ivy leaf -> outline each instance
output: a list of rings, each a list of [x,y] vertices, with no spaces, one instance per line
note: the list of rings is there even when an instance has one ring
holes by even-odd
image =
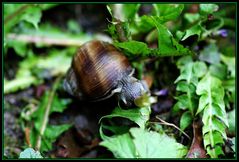
[[[193,119],[192,116],[189,111],[185,111],[187,112],[184,112],[180,119],[180,127],[182,130],[183,131],[191,124],[192,124]]]
[[[31,148],[28,148],[26,149],[20,153],[19,158],[19,159],[24,158],[43,158],[40,153],[39,151],[35,151],[35,150]]]
[[[204,15],[208,14],[212,14],[214,12],[218,11],[219,7],[218,5],[214,4],[201,4],[199,5],[200,13],[200,14]]]
[[[134,122],[142,128],[146,128],[145,127],[146,122],[149,120],[150,111],[150,107],[143,107],[137,108],[126,110],[119,108],[121,107],[116,107],[110,115],[107,115],[102,117],[99,122],[101,122],[102,119],[107,118],[119,117],[126,118]]]

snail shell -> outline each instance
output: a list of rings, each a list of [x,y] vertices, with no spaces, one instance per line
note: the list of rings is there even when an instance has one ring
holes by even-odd
[[[141,83],[142,82],[131,76],[135,70],[131,67],[127,57],[111,44],[97,40],[93,40],[83,44],[73,58],[71,66],[66,75],[64,82],[64,88],[68,93],[81,99],[86,99],[92,101],[96,101],[105,99],[110,97],[114,94],[117,93],[120,99],[122,99],[127,105],[127,100],[134,100],[137,96],[141,95],[141,91],[148,89]],[[130,106],[132,101],[130,101]]]

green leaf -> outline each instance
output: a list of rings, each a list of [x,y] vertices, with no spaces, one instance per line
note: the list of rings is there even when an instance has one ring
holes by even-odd
[[[227,74],[227,67],[225,65],[221,64],[212,64],[211,66],[210,64],[209,71],[211,75],[216,77],[222,80],[226,78]]]
[[[52,145],[57,139],[57,137],[61,135],[64,132],[69,129],[72,125],[68,124],[63,124],[61,125],[48,125],[44,133],[44,138],[42,142],[41,149],[42,153],[43,151],[47,151],[52,150],[53,146]],[[36,122],[36,126],[37,128],[37,124]]]
[[[188,55],[187,56],[183,56],[178,59],[176,63],[177,67],[180,69],[187,64],[193,62],[192,57],[193,56]]]
[[[158,46],[159,50],[162,55],[172,55],[173,52],[174,54],[174,56],[181,55],[194,54],[190,50],[184,47],[176,41],[173,37],[171,33],[166,27],[159,23],[159,22],[157,17],[151,17],[158,31]]]
[[[189,84],[185,81],[182,81],[178,82],[176,89],[177,91],[184,92],[188,92],[192,94],[196,92],[196,88],[193,84]]]
[[[42,83],[42,81],[37,79],[36,77],[30,76],[26,76],[24,77],[20,77],[10,81],[6,80],[4,80],[4,94],[6,94],[14,92],[25,89],[26,88],[27,88],[32,85],[36,85]]]
[[[222,86],[222,82],[217,78],[210,75],[210,73],[207,73],[199,82],[197,86],[196,93],[201,96],[200,97],[199,103],[199,107],[196,114],[200,113],[199,112],[203,111],[202,122],[203,120],[203,133],[204,147],[206,148],[207,152],[212,158],[216,158],[221,154],[223,153],[220,145],[224,143],[223,138],[225,139],[227,138],[225,130],[226,127],[228,127],[228,122],[226,114],[225,106],[224,101],[224,90]]]
[[[235,118],[236,114],[235,116],[236,113],[234,108],[233,110],[227,113],[229,127],[228,128],[228,132],[231,134],[235,134],[236,132],[236,122],[235,124],[236,120],[236,116]]]
[[[133,142],[135,145],[136,151],[139,158],[179,158],[184,156],[186,152],[186,148],[182,145],[176,142],[175,138],[171,138],[164,134],[160,134],[156,132],[150,131],[149,132],[145,130],[137,128],[132,128],[131,127],[130,132],[133,137]],[[180,151],[185,150],[182,152]]]
[[[155,26],[152,19],[148,16],[147,15],[143,15],[143,16],[137,18],[137,16],[135,20],[135,25],[133,25],[131,26],[131,30],[133,30],[136,35],[137,32],[146,33],[153,29]]]
[[[38,24],[40,21],[42,15],[41,12],[41,8],[38,6],[33,6],[30,8],[23,14],[21,19],[26,21],[30,23],[37,29],[38,29]]]
[[[234,77],[235,77],[235,66],[236,68],[235,61],[235,57],[229,57],[224,55],[220,55],[222,62],[226,65],[227,65],[228,70],[229,72],[229,76]]]
[[[187,38],[191,36],[195,35],[199,36],[197,37],[200,38],[202,33],[204,29],[203,28],[200,24],[196,24],[198,25],[195,25],[188,29],[184,32],[184,35],[181,39],[181,41],[183,41],[187,39]]]
[[[218,5],[214,4],[201,4],[199,5],[200,13],[201,14],[203,15],[208,14],[212,14],[214,12],[218,11],[219,7]]]
[[[56,112],[63,112],[67,107],[67,105],[71,102],[68,100],[58,98],[57,94],[55,94],[52,102],[50,106],[51,106],[48,113],[49,116],[45,116],[46,114],[46,109],[48,105],[50,95],[47,91],[43,96],[37,110],[32,114],[31,119],[33,122],[34,120],[34,127],[33,131],[31,131],[30,137],[32,146],[34,146],[35,148],[36,142],[36,136],[39,136],[39,133],[42,127],[44,121],[47,120],[47,121],[50,119],[48,119],[51,113]],[[66,130],[70,128],[71,126],[70,124],[56,125],[52,125],[48,124],[47,123],[46,128],[41,136],[42,140],[40,148],[41,151],[48,151],[52,149],[52,143],[56,140],[58,136]]]
[[[39,151],[35,151],[35,150],[31,148],[28,148],[26,149],[20,153],[19,158],[43,158],[40,153]]]
[[[109,4],[111,5],[107,5],[108,10],[112,16],[113,17],[123,22],[128,21],[129,21],[133,20],[141,4]]]
[[[172,20],[176,20],[179,16],[183,10],[184,8],[184,4],[153,4],[153,6],[157,17],[158,16],[161,20],[160,24],[161,23],[162,23]]]
[[[199,61],[195,61],[197,62],[194,62],[193,67],[193,71],[194,75],[198,77],[199,78],[205,75],[207,71],[207,65],[203,62]]]
[[[13,31],[13,29],[17,27],[17,24],[24,21],[29,23],[33,25],[36,28],[38,28],[38,23],[40,22],[41,16],[42,15],[41,12],[43,8],[39,7],[42,5],[36,4],[4,4],[4,14],[7,14],[5,15],[4,16],[4,34],[6,34],[12,31]]]
[[[14,50],[16,53],[17,54],[22,57],[24,57],[28,54],[27,53],[29,46],[28,48],[27,43],[21,41],[13,40],[12,41],[8,41],[7,44],[8,48],[10,47],[14,48]]]
[[[225,125],[219,120],[215,117],[212,117],[211,124],[207,122],[206,123],[203,127],[202,132],[203,132],[203,136],[204,135],[212,130],[215,131],[216,131],[220,132],[223,138],[225,139],[227,138],[225,130]]]
[[[131,54],[137,55],[141,55],[144,56],[149,54],[150,52],[149,48],[148,48],[147,44],[146,44],[142,42],[132,40],[132,41],[125,42],[121,42],[117,43],[119,42],[114,43],[115,46],[119,48],[121,48],[125,50]]]
[[[209,97],[208,94],[205,94],[201,95],[201,96],[199,100],[199,105],[197,110],[196,115],[202,111],[204,110],[204,109],[207,105],[209,101]]]
[[[180,69],[181,71],[180,76],[176,79],[174,83],[176,83],[182,80],[186,80],[187,84],[191,83],[196,86],[197,86],[198,82],[198,78],[195,75],[195,73],[193,73],[193,68],[194,64],[190,62],[190,63],[187,64]]]
[[[180,127],[182,130],[183,131],[191,124],[192,124],[193,119],[191,113],[189,111],[185,111],[187,112],[184,112],[180,119]]]
[[[16,78],[12,80],[4,80],[4,94],[10,93],[27,88],[32,85],[37,85],[42,83],[44,77],[54,76],[60,75],[66,73],[66,72],[70,65],[71,59],[71,54],[75,52],[75,48],[68,48],[64,50],[58,50],[52,49],[48,54],[48,56],[37,56],[33,55],[33,54],[29,56],[21,62],[17,71]],[[46,71],[48,72],[46,76],[45,76]]]
[[[107,140],[100,142],[100,145],[105,147],[109,149],[114,155],[114,157],[119,158],[133,158],[137,157],[136,154],[136,149],[134,144],[131,138],[129,133],[124,133],[126,134],[119,135],[115,137],[112,137]]]
[[[200,14],[196,13],[186,13],[185,12],[184,17],[189,23],[193,23],[200,19]]]
[[[208,154],[210,155],[210,157],[214,158],[218,158],[219,155],[224,155],[223,151],[221,146],[216,145],[215,148],[211,149],[210,147],[206,147],[208,148],[206,149]]]
[[[108,139],[101,142],[100,145],[106,147],[113,153],[116,158],[178,158],[183,157],[186,155],[187,151],[186,147],[176,142],[175,138],[171,138],[164,134],[160,134],[157,132],[149,131],[139,128],[131,128],[129,132],[122,135],[113,136]]]
[[[220,54],[218,50],[218,48],[215,43],[212,43],[207,46],[200,52],[199,59],[206,62],[213,64],[219,64],[220,62]]]
[[[150,107],[143,107],[137,108],[126,110],[119,108],[121,107],[116,107],[110,115],[103,116],[100,120],[99,122],[105,118],[109,118],[118,117],[126,118],[134,122],[142,128],[145,128],[145,125],[148,120],[149,120],[149,116],[151,111],[150,112]]]

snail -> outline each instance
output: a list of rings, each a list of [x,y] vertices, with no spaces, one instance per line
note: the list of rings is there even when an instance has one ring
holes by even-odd
[[[63,88],[70,94],[82,100],[95,101],[99,101],[107,99],[114,95],[116,95],[119,101],[123,101],[124,105],[128,107],[134,105],[134,100],[144,94],[149,92],[148,88],[145,82],[137,79],[133,76],[134,72],[134,68],[132,68],[127,58],[124,54],[111,44],[109,43],[97,40],[92,40],[82,45],[77,52],[73,57],[71,65],[66,74],[63,84]]]

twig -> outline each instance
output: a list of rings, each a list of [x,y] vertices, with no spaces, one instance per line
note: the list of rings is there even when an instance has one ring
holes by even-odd
[[[22,42],[31,43],[36,43],[48,45],[52,45],[69,46],[80,46],[86,41],[82,41],[79,39],[62,39],[49,37],[43,36],[38,36],[23,34],[19,34],[19,35],[11,33],[7,35],[7,38],[11,40],[17,40]]]
[[[187,134],[178,127],[175,125],[171,123],[169,123],[163,120],[157,116],[155,117],[159,120],[160,120],[161,123],[159,124],[165,124],[163,125],[171,126],[175,128],[181,132],[189,139],[191,139]]]
[[[25,131],[26,144],[27,142],[28,147],[32,147],[30,140],[30,131],[29,127],[26,127],[24,133]]]
[[[56,90],[61,78],[61,76],[59,76],[54,83],[53,87],[50,93],[48,101],[46,107],[44,116],[42,124],[40,130],[39,135],[37,139],[35,149],[38,150],[40,149],[41,144],[41,140],[47,125],[50,112],[50,110],[52,103],[55,93]]]

